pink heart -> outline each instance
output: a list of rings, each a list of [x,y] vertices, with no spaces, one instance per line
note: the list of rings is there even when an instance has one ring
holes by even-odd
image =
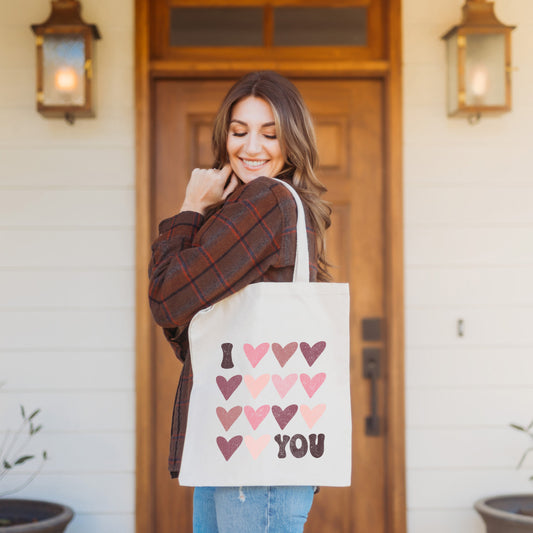
[[[300,343],[300,347],[301,351],[310,367],[316,360],[321,354],[324,350],[326,346],[326,341],[319,341],[311,347],[309,344],[304,342]]]
[[[256,410],[250,406],[245,406],[244,410],[245,414],[253,429],[256,430],[257,428],[266,417],[270,411],[270,405],[263,405]]]
[[[272,412],[281,429],[283,430],[295,415],[299,407],[295,404],[293,404],[283,409],[276,405],[272,406]]]
[[[242,412],[242,407],[237,406],[227,411],[222,407],[217,407],[216,412],[219,419],[226,431],[228,431],[233,424],[238,418]]]
[[[249,344],[244,344],[244,349],[246,356],[254,369],[257,365],[266,354],[269,348],[269,343],[262,343],[255,348]]]
[[[292,342],[283,347],[277,343],[272,343],[272,349],[276,358],[281,366],[282,368],[292,356],[295,352],[298,346],[298,342]]]
[[[237,449],[238,449],[242,442],[243,438],[242,436],[236,436],[228,441],[223,437],[218,436],[216,440],[218,446],[226,461],[228,461]]]
[[[303,417],[309,428],[311,429],[317,421],[323,414],[326,408],[326,404],[320,404],[312,409],[306,405],[301,405],[300,410]]]
[[[227,401],[243,380],[241,375],[236,375],[228,380],[222,376],[216,376],[216,382],[221,392]]]
[[[268,383],[270,376],[269,374],[264,374],[255,379],[250,375],[246,375],[244,378],[246,385],[254,399],[257,397]]]
[[[270,439],[270,435],[264,435],[256,439],[251,435],[246,435],[244,438],[245,443],[249,451],[254,459],[257,459],[261,453],[267,445]]]
[[[300,379],[305,390],[310,398],[311,398],[322,384],[326,377],[326,373],[320,373],[311,378],[306,374],[301,374]]]
[[[272,378],[273,383],[281,398],[284,398],[285,396],[295,383],[297,379],[297,374],[291,374],[284,378],[278,375],[273,375]]]

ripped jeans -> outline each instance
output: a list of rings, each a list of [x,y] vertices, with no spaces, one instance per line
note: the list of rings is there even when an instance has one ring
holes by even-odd
[[[270,487],[198,487],[194,489],[193,512],[193,533],[302,533],[314,497],[314,486],[272,486]]]

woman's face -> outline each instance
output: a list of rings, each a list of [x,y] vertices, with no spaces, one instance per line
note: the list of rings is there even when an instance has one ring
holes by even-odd
[[[234,173],[246,184],[260,176],[274,177],[283,169],[284,161],[280,144],[276,136],[274,117],[270,106],[264,99],[250,96],[241,100],[234,106],[230,122],[226,146],[230,164]]]

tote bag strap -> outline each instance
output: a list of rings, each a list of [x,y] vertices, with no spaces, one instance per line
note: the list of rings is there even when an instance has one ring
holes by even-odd
[[[305,218],[305,214],[302,202],[298,194],[291,185],[281,180],[274,178],[288,188],[296,202],[298,211],[296,233],[296,252],[293,282],[310,282],[309,259],[308,243]]]

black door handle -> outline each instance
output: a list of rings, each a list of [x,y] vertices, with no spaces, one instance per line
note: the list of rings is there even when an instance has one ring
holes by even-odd
[[[370,415],[365,418],[365,434],[371,436],[376,436],[380,435],[380,419],[378,414],[377,380],[380,376],[381,348],[363,348],[363,377],[371,380],[370,387]]]

